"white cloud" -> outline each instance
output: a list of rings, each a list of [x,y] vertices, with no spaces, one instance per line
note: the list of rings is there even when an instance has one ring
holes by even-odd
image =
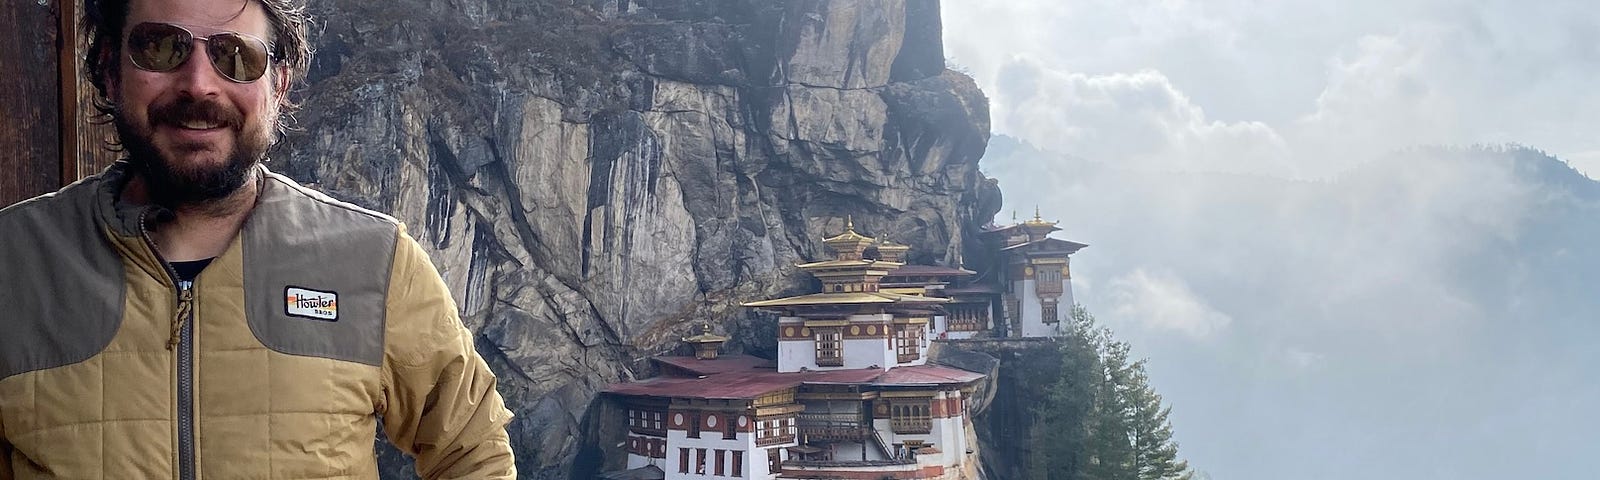
[[[1119,323],[1130,323],[1148,330],[1176,332],[1198,339],[1204,339],[1225,328],[1233,321],[1231,317],[1213,308],[1191,290],[1186,282],[1171,271],[1161,270],[1154,272],[1139,268],[1109,281],[1109,295],[1112,305],[1109,311],[1108,321]]]
[[[1056,150],[1110,163],[1157,160],[1149,165],[1322,178],[1381,153],[1410,145],[1522,143],[1569,158],[1592,176],[1600,176],[1600,162],[1585,154],[1600,149],[1600,91],[1591,86],[1600,73],[1600,20],[1587,2],[1384,0],[1250,2],[1242,0],[1020,0],[1010,1],[957,0],[944,2],[947,54],[971,70],[981,86],[994,97],[995,129]],[[1081,95],[1107,88],[1103,101],[1134,101],[1118,93],[1165,96],[1174,108],[1160,114],[1127,110],[1125,120],[1098,113],[1120,103],[1066,103],[1096,99],[1052,90],[1075,89]],[[1003,93],[1019,59],[1059,83]],[[1160,159],[1162,148],[1196,148],[1181,160]],[[1073,149],[1051,144],[1059,131],[1076,134]],[[1024,127],[1042,118],[1058,128]],[[1041,112],[1057,110],[1056,120]]]
[[[1031,58],[1019,57],[1002,67],[1000,80],[993,93],[996,131],[1012,132],[1049,150],[1053,150],[1141,169],[1164,170],[1266,173],[1292,177],[1284,142],[1273,129],[1260,122],[1221,122],[1208,119],[1204,110],[1175,88],[1162,72],[1150,70],[1102,75],[1091,75],[1052,69]]]

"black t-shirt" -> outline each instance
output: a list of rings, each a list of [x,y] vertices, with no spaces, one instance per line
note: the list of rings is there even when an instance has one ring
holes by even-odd
[[[178,280],[184,282],[192,282],[200,273],[207,266],[215,259],[213,258],[192,261],[170,262],[173,268],[178,277]]]

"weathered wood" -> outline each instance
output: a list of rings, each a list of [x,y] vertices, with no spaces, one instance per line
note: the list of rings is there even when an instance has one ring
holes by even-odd
[[[0,90],[0,120],[6,123],[0,130],[0,195],[0,205],[9,205],[34,196],[56,190],[61,184],[58,89],[57,22],[52,4],[29,0],[6,2],[0,6],[0,46]]]
[[[77,148],[70,150],[71,155],[63,159],[65,184],[99,172],[120,157],[120,153],[107,150],[108,139],[116,138],[114,128],[109,124],[96,123],[96,111],[93,105],[95,90],[81,67],[88,39],[80,34],[75,34],[78,40],[72,53],[74,76],[77,80],[77,97],[71,108],[62,111],[76,110],[70,131],[74,134],[72,139]],[[81,20],[82,0],[75,0],[77,5],[73,26],[78,25]]]

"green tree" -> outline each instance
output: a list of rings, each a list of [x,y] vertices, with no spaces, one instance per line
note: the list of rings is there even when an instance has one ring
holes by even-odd
[[[1080,307],[1074,307],[1070,317],[1069,331],[1062,337],[1059,350],[1061,365],[1055,382],[1047,391],[1046,397],[1035,407],[1035,422],[1031,431],[1032,457],[1029,462],[1028,477],[1035,480],[1087,480],[1085,469],[1088,463],[1089,424],[1095,407],[1096,395],[1101,383],[1099,357],[1093,338],[1094,327],[1093,317]]]
[[[1186,462],[1178,458],[1177,445],[1172,439],[1172,427],[1168,418],[1170,409],[1149,385],[1144,360],[1130,361],[1130,345],[1115,339],[1110,329],[1097,326],[1094,317],[1080,306],[1074,306],[1069,331],[1063,336],[1060,351],[1062,366],[1057,379],[1035,411],[1037,421],[1031,434],[1034,446],[1028,478],[1042,480],[1190,480],[1193,475]]]
[[[1130,407],[1135,466],[1140,480],[1190,480],[1193,475],[1185,461],[1178,459],[1178,444],[1172,440],[1172,427],[1168,418],[1171,406],[1163,405],[1162,397],[1150,388],[1144,368],[1145,361],[1141,360],[1132,365],[1132,375],[1125,393]]]

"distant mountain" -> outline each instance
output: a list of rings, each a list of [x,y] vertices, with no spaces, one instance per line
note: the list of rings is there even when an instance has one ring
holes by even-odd
[[[1600,270],[1600,185],[1557,158],[1528,147],[1429,147],[1397,152],[1325,180],[1310,181],[1232,174],[1134,171],[1106,159],[1084,159],[1042,151],[1016,139],[996,134],[980,166],[1006,192],[1004,215],[1031,216],[1035,204],[1046,219],[1061,220],[1062,236],[1092,245],[1074,257],[1074,284],[1081,302],[1149,359],[1153,385],[1171,401],[1178,441],[1195,468],[1229,479],[1281,478],[1284,472],[1304,472],[1299,478],[1561,478],[1572,473],[1571,460],[1592,454],[1590,432],[1600,429],[1600,389],[1593,380],[1600,375],[1600,294],[1595,280]],[[1253,470],[1223,471],[1214,465],[1252,465]]]

